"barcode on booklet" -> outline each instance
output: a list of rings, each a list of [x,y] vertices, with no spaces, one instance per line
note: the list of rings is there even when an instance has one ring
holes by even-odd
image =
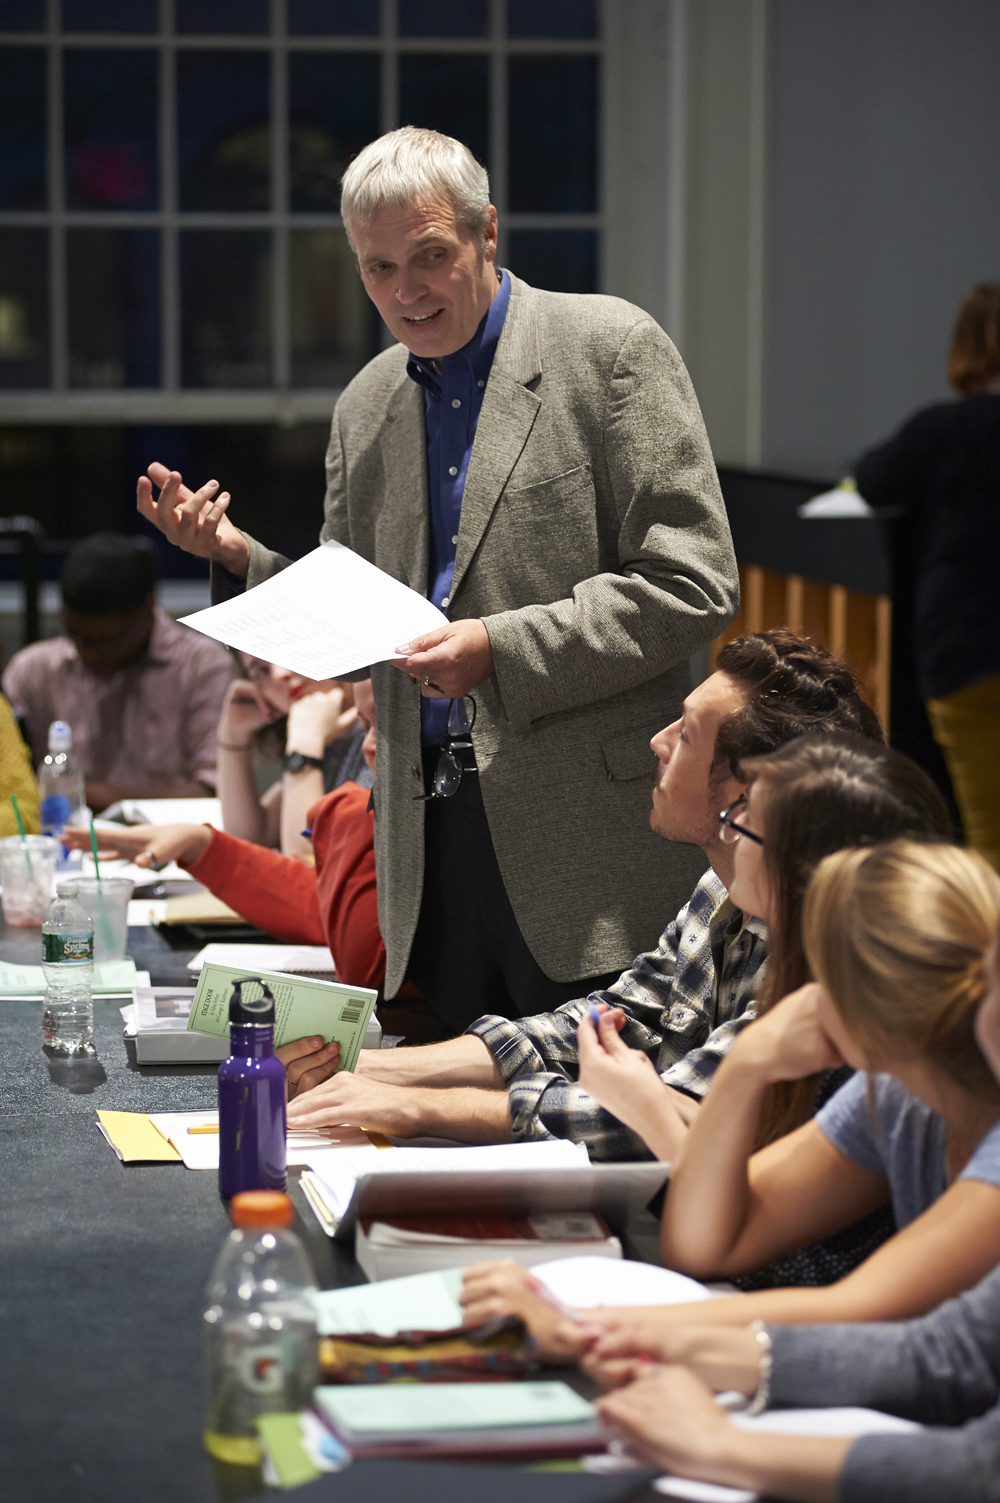
[[[341,1011],[340,1020],[347,1023],[356,1024],[361,1018],[364,1006],[363,1002],[359,1000],[355,1000],[344,1004]]]

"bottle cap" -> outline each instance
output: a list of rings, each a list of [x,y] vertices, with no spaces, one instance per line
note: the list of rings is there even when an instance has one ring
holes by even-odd
[[[262,978],[251,976],[232,982],[233,992],[229,1006],[229,1024],[244,1025],[248,1024],[273,1025],[275,1020],[275,999],[269,986]]]
[[[291,1226],[294,1221],[294,1208],[290,1197],[283,1192],[264,1190],[238,1192],[233,1196],[230,1205],[230,1217],[233,1225],[239,1228],[282,1228]]]
[[[48,736],[48,748],[50,752],[64,752],[72,749],[73,740],[71,727],[65,722],[58,720],[50,724]]]

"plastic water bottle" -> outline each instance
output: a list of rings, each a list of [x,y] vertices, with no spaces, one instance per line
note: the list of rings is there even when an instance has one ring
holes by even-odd
[[[274,1054],[275,999],[268,984],[260,977],[249,976],[233,982],[229,1010],[231,1054],[220,1066],[218,1079],[219,1135],[219,1193],[224,1199],[249,1190],[284,1190],[286,1185],[286,1078],[284,1068]]]
[[[49,907],[42,925],[43,967],[46,989],[43,1013],[43,1042],[60,1054],[93,1054],[93,961],[94,933],[92,920],[73,892],[57,888],[57,895]]]
[[[72,750],[72,729],[66,722],[56,721],[49,726],[48,744],[49,750],[39,771],[42,832],[58,839],[67,825],[82,816],[86,808],[85,786],[82,769]],[[57,868],[60,873],[80,868],[82,859],[79,852],[69,852],[61,845]]]
[[[229,1209],[234,1228],[220,1250],[206,1290],[208,1304],[203,1318],[207,1400],[204,1439],[206,1449],[219,1460],[239,1465],[256,1465],[262,1457],[255,1421],[259,1415],[308,1409],[319,1377],[317,1321],[311,1296],[317,1291],[313,1269],[298,1237],[289,1229],[294,1219],[293,1203],[285,1193],[255,1190],[234,1196]]]

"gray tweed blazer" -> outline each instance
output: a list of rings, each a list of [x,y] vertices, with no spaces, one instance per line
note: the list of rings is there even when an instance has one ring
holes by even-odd
[[[687,657],[726,627],[738,605],[738,580],[730,533],[699,405],[685,369],[671,341],[646,313],[616,298],[539,292],[513,276],[510,303],[482,406],[463,497],[449,618],[484,618],[491,642],[496,673],[474,691],[479,710],[473,735],[484,803],[504,883],[523,935],[545,973],[562,982],[623,968],[656,937],[689,895],[705,864],[699,851],[660,840],[649,831],[651,735],[675,718],[690,683]],[[373,359],[345,389],[333,413],[323,540],[335,538],[424,595],[428,584],[428,493],[423,390],[406,376],[407,350],[399,344]],[[419,687],[385,663],[372,667],[378,725],[375,819],[380,924],[388,953],[386,995],[401,987],[420,907],[424,859]],[[288,563],[251,540],[250,587]]]

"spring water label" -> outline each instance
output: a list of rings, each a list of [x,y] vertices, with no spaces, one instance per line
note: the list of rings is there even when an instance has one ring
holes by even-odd
[[[80,932],[64,934],[43,934],[43,962],[47,964],[70,963],[93,960],[93,932]]]

